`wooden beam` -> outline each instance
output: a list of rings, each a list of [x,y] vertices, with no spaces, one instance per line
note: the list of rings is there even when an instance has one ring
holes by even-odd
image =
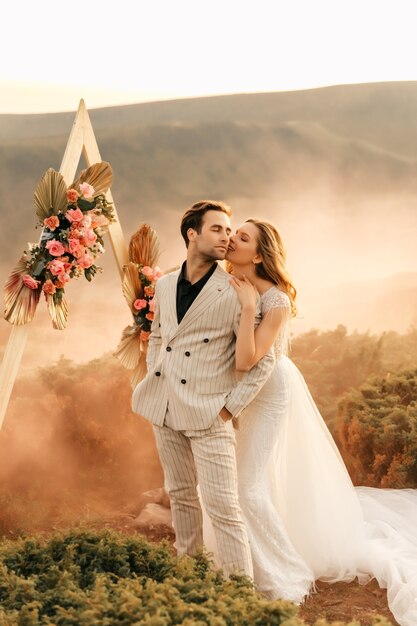
[[[127,245],[125,241],[123,231],[119,219],[116,207],[110,189],[106,194],[107,200],[113,204],[113,210],[116,221],[110,224],[108,228],[108,234],[112,247],[113,253],[115,257],[121,279],[123,279],[123,266],[129,262],[128,251]],[[82,110],[84,135],[84,155],[88,166],[102,161],[97,142],[90,119],[88,112],[83,101],[80,102],[80,109]]]

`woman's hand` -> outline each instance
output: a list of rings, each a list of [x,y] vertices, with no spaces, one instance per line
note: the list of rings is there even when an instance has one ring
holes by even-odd
[[[237,294],[240,303],[242,308],[249,308],[254,310],[256,309],[257,295],[258,297],[257,291],[253,284],[249,280],[245,275],[241,280],[234,276],[232,276],[230,280],[231,285],[233,286]]]

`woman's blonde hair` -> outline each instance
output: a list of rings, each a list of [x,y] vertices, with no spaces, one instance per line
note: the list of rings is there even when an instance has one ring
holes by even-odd
[[[297,308],[295,302],[297,293],[286,268],[286,251],[280,235],[275,227],[269,222],[251,218],[245,221],[254,224],[257,228],[259,234],[257,240],[257,253],[263,258],[260,263],[255,264],[255,272],[259,277],[272,282],[288,295],[290,300],[292,317],[297,314]],[[231,269],[229,262],[228,269]]]

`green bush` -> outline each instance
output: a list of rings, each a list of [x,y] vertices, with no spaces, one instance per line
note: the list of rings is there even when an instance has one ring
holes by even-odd
[[[48,538],[43,536],[4,541],[0,544],[0,622],[2,626],[33,626],[37,625],[72,626],[165,626],[179,624],[186,626],[266,626],[271,625],[302,626],[306,623],[297,616],[297,606],[285,601],[268,602],[257,594],[248,578],[236,576],[233,580],[225,580],[219,571],[212,569],[210,561],[203,555],[196,558],[174,556],[168,543],[152,544],[139,536],[130,536],[112,531],[95,532],[79,529],[53,535]],[[374,625],[386,626],[390,623],[375,618]],[[327,626],[328,622],[319,619],[316,626]]]
[[[417,368],[381,377],[372,377],[356,390],[351,390],[340,404],[336,435],[343,455],[353,481],[357,484],[362,484],[380,487],[394,487],[398,488],[415,487],[417,483]]]

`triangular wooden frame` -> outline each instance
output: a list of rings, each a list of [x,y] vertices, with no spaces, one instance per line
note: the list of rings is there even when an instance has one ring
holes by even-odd
[[[67,144],[60,168],[60,172],[68,186],[73,182],[82,153],[88,166],[102,161],[93,129],[84,100],[81,100]],[[0,369],[0,430],[3,423],[16,377],[17,377],[29,330],[29,323],[21,326],[13,325]],[[121,278],[123,278],[123,266],[129,262],[128,250],[112,196],[110,190],[106,194],[108,201],[113,203],[114,213],[116,221],[110,224],[108,234]]]

